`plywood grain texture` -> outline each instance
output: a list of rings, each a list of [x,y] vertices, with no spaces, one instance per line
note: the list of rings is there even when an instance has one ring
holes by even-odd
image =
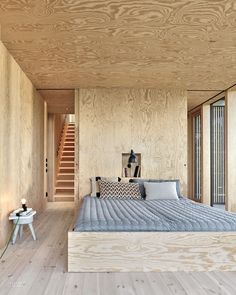
[[[187,93],[188,111],[189,111],[200,105],[209,99],[217,95],[220,91],[188,91]],[[197,109],[193,110],[196,111],[196,110]]]
[[[2,26],[2,40],[33,82],[37,88],[54,88],[121,87],[166,88],[223,90],[235,83],[236,69],[236,58],[235,43],[236,39],[235,6],[235,1],[231,0],[194,1],[182,0],[171,1],[151,0],[146,1],[128,0],[121,0],[67,1],[61,0],[47,1],[1,0],[0,9],[0,22]]]
[[[188,198],[193,199],[194,197],[194,184],[193,179],[194,181],[194,175],[193,171],[194,167],[193,148],[193,116],[190,114],[188,114],[188,118],[187,123],[188,124],[187,128],[188,132],[187,135],[188,153],[188,169],[187,167],[188,179],[187,187],[188,191],[187,192]]]
[[[74,112],[74,90],[39,90],[40,94],[47,103],[48,107],[48,111],[49,113],[58,114],[73,114]]]
[[[131,149],[138,153],[142,153],[142,165],[141,169],[143,178],[154,178],[165,179],[180,178],[183,192],[185,195],[187,191],[187,105],[186,92],[181,90],[130,89],[122,89],[114,88],[112,89],[79,89],[78,94],[79,95],[76,115],[79,126],[79,144],[77,144],[76,151],[79,155],[79,169],[78,173],[79,183],[79,196],[83,196],[90,192],[90,185],[89,178],[93,176],[122,176],[122,153],[130,152]]]
[[[68,273],[67,268],[67,239],[65,238],[69,226],[72,221],[74,208],[73,203],[51,202],[47,204],[47,209],[35,219],[34,224],[35,229],[38,238],[37,242],[33,241],[29,232],[25,231],[23,239],[17,241],[17,245],[10,245],[4,257],[4,263],[1,263],[0,272],[1,283],[0,284],[0,291],[1,295],[12,294],[17,295],[21,294],[28,295],[75,295],[174,295],[207,295],[211,294],[232,295],[236,294],[236,287],[235,282],[236,276],[235,272],[167,272],[113,273],[109,272],[101,273]]]
[[[44,100],[44,196],[46,197],[48,194],[48,183],[47,170],[46,170],[48,166],[48,148],[47,150],[48,144],[48,115],[47,104]]]
[[[55,153],[55,157],[57,157],[57,153],[59,150],[61,142],[61,139],[63,134],[63,130],[65,125],[66,119],[66,115],[60,114],[54,114],[54,132],[53,134],[55,138],[55,144],[54,149]]]
[[[33,87],[33,85],[22,71],[15,61],[0,41],[0,114],[0,190],[0,248],[5,242],[11,228],[11,224],[8,220],[8,215],[10,211],[19,207],[21,198],[26,198],[28,206],[40,211],[44,204],[44,173],[43,169],[44,165],[44,101]]]
[[[225,161],[226,169],[226,175],[225,179],[226,185],[226,208],[227,210],[236,212],[236,180],[235,182],[236,176],[236,138],[235,134],[236,126],[236,90],[226,92],[225,103],[225,111],[226,109],[225,116],[225,147],[226,151],[225,155],[226,155]]]
[[[204,104],[201,109],[201,158],[202,156],[201,165],[201,202],[205,204],[210,205],[211,203],[211,135],[211,131],[210,122],[211,124],[210,115],[210,104],[208,103],[209,104]]]
[[[236,233],[230,232],[226,233],[220,232],[215,233],[211,232],[118,232],[68,232],[68,272],[124,272],[173,271],[236,271],[236,253],[235,249],[236,237]]]
[[[48,201],[52,201],[54,200],[56,176],[55,173],[56,169],[55,152],[55,146],[56,146],[54,133],[55,129],[55,115],[53,114],[48,114],[48,122],[47,137],[47,141],[48,145],[47,146],[48,164],[47,171],[48,169],[47,176],[47,183],[48,183],[47,187],[48,197]]]

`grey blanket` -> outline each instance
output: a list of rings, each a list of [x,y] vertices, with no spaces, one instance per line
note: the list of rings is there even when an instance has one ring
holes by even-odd
[[[75,231],[236,231],[236,214],[227,212],[222,210],[201,204],[197,204],[188,199],[182,198],[178,200],[135,200],[103,199],[88,196],[85,197],[74,228]]]

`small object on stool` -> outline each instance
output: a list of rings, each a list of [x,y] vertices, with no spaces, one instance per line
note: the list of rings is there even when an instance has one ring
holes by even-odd
[[[23,211],[27,211],[26,201],[27,200],[23,198],[22,200],[21,198],[22,207]]]

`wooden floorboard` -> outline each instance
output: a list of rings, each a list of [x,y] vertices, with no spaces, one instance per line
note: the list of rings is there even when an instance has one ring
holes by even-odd
[[[236,295],[236,272],[193,272],[133,273],[67,273],[67,231],[73,219],[74,210],[73,203],[49,203],[46,211],[40,215],[36,217],[34,224],[38,240],[33,242],[29,231],[25,229],[23,237],[20,241],[18,238],[15,245],[10,245],[2,260],[0,262],[0,295],[7,295],[29,294],[38,295],[50,295],[59,294],[68,295],[72,294],[89,295],[169,295],[177,294],[183,295],[195,295],[218,294],[227,295],[229,294]]]

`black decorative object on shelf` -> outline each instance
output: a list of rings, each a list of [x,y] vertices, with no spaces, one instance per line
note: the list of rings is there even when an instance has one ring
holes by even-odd
[[[131,167],[131,163],[136,163],[137,161],[136,155],[135,154],[132,148],[131,151],[128,161],[128,167],[130,168]]]
[[[122,153],[122,177],[127,178],[137,177],[141,177],[141,153],[134,153],[134,152],[133,148],[130,153]]]
[[[135,177],[140,177],[140,166],[138,164],[135,168],[133,177],[134,176]]]

